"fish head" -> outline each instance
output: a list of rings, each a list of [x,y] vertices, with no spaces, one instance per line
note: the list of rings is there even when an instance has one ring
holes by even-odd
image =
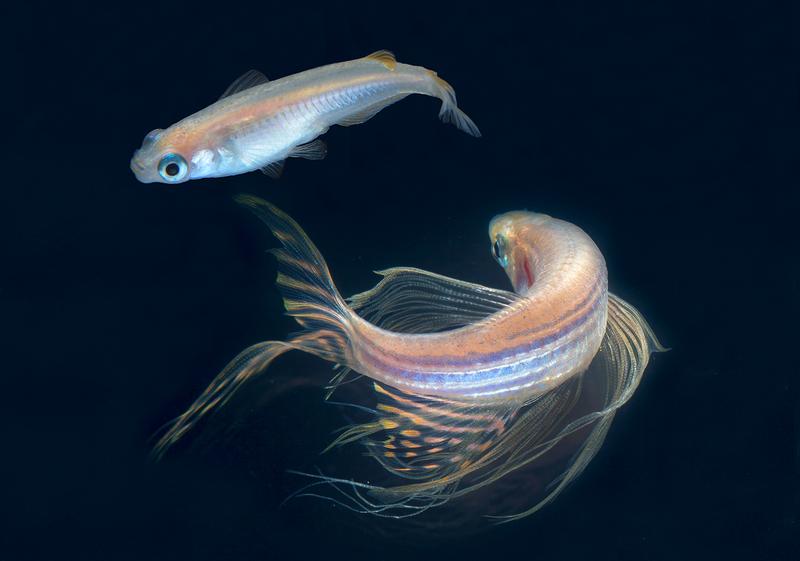
[[[512,211],[494,217],[490,223],[489,230],[492,252],[495,259],[505,271],[515,289],[518,294],[525,294],[534,283],[535,278],[537,258],[533,251],[531,240],[535,238],[536,229],[540,228],[553,219],[549,215],[525,211]]]
[[[136,177],[141,183],[154,183],[179,184],[190,180],[213,175],[218,165],[218,153],[199,145],[179,127],[173,126],[166,130],[156,129],[146,135],[141,147],[134,152],[130,166]]]

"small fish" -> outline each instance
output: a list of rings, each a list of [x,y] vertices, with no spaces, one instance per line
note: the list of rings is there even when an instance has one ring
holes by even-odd
[[[315,140],[333,125],[351,126],[365,122],[384,108],[411,94],[428,95],[442,100],[439,118],[478,138],[481,134],[473,121],[458,108],[454,89],[433,71],[421,67],[398,63],[389,51],[379,51],[363,58],[321,67],[271,81],[258,71],[250,71],[235,81],[216,103],[182,120],[165,130],[155,129],[146,136],[140,149],[135,152],[130,166],[139,181],[176,184],[195,179],[236,175],[259,169],[273,177],[280,177],[285,159],[291,157],[322,159],[326,154],[326,145],[320,140]]]
[[[518,211],[497,216],[489,225],[493,256],[509,277],[516,292],[498,290],[413,268],[395,268],[380,272],[383,278],[373,289],[345,300],[336,288],[322,255],[296,222],[274,206],[252,196],[242,196],[238,199],[264,221],[284,247],[272,251],[280,266],[277,280],[287,312],[305,329],[285,341],[267,341],[248,348],[235,358],[157,443],[154,453],[158,457],[207,414],[225,403],[244,382],[266,369],[278,355],[298,349],[339,365],[328,390],[360,384],[373,401],[362,405],[373,418],[346,428],[330,447],[357,442],[400,484],[375,485],[317,475],[311,486],[330,484],[349,508],[383,516],[402,517],[419,513],[479,489],[509,475],[554,460],[549,454],[574,446],[561,472],[553,473],[546,494],[520,513],[501,513],[512,518],[530,514],[549,501],[580,473],[599,449],[616,411],[633,395],[653,352],[664,350],[640,313],[608,290],[606,264],[601,252],[583,229],[543,214]],[[346,380],[352,372],[363,376]]]

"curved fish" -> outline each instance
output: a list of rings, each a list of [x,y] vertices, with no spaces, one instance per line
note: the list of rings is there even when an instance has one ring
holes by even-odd
[[[473,284],[412,268],[389,268],[375,288],[345,300],[335,287],[322,255],[292,218],[269,203],[244,195],[238,201],[252,209],[269,227],[284,247],[273,251],[280,265],[277,283],[284,296],[285,308],[305,329],[287,341],[270,341],[252,346],[234,360],[159,441],[154,452],[159,456],[208,413],[226,402],[238,387],[289,349],[302,350],[341,366],[329,389],[339,388],[353,371],[371,381],[373,418],[348,427],[330,446],[360,442],[389,474],[411,482],[380,486],[323,476],[312,482],[352,488],[350,508],[394,518],[415,515],[493,483],[514,471],[530,467],[570,441],[576,449],[552,483],[552,489],[530,508],[510,517],[530,514],[547,502],[580,473],[600,447],[616,410],[632,396],[653,351],[663,350],[641,315],[630,305],[608,293],[606,264],[599,249],[585,232],[573,224],[534,212],[510,212],[492,219],[489,229],[493,255],[514,285],[514,293]]]
[[[440,118],[473,136],[481,136],[477,126],[458,108],[454,89],[434,72],[422,67],[398,63],[389,51],[379,51],[360,59],[328,65],[271,81],[258,71],[250,71],[234,82],[217,102],[165,129],[156,129],[150,132],[132,158],[131,168],[139,181],[176,184],[195,179],[236,175],[259,169],[274,178],[280,175],[286,158],[323,159],[326,154],[325,144],[317,138],[335,124],[347,126],[363,123],[384,108],[412,94],[433,96],[441,100]]]

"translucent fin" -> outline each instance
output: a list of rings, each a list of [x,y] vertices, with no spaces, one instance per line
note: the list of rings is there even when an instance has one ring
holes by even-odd
[[[354,372],[351,368],[344,365],[336,365],[334,368],[335,373],[325,388],[326,391],[324,399],[328,400],[337,388],[342,385],[349,384],[363,377],[363,375],[356,373],[355,375],[351,376]]]
[[[429,333],[455,329],[483,319],[511,305],[520,299],[516,294],[450,278],[445,276],[414,268],[398,267],[376,272],[383,277],[377,285],[369,290],[347,298],[348,303],[362,318],[384,329],[401,333]],[[331,380],[327,388],[326,399],[330,397],[339,385],[353,381],[347,377],[353,371],[345,366],[338,366],[338,372]]]
[[[377,400],[375,420],[349,427],[332,445],[361,442],[386,471],[407,483],[385,486],[371,485],[359,487],[357,483],[316,476],[316,485],[329,483],[354,510],[397,519],[416,515],[482,489],[491,496],[500,486],[491,485],[513,474],[517,483],[528,476],[527,469],[538,470],[558,462],[565,449],[572,450],[560,471],[545,476],[550,483],[544,490],[529,497],[529,507],[516,508],[525,497],[515,496],[512,508],[494,508],[492,518],[500,523],[532,514],[551,501],[582,472],[601,447],[616,412],[632,395],[642,377],[650,352],[663,349],[642,317],[632,306],[609,294],[608,327],[601,348],[588,371],[521,406],[513,405],[485,407],[412,395],[374,384]],[[383,327],[398,322],[412,332],[423,330],[426,324],[413,319],[425,309],[414,304],[403,306],[404,296],[414,294],[412,278],[436,284],[442,279],[429,273],[401,269],[393,272],[400,277],[410,275],[409,282],[391,281],[392,271],[386,272],[389,282],[352,298],[361,313],[377,319]],[[423,314],[429,327],[457,326],[460,321],[452,322]],[[395,308],[400,317],[376,315],[382,303]],[[504,493],[520,493],[514,485]],[[504,495],[496,498],[499,505],[505,504]],[[501,291],[490,298],[503,298]]]
[[[279,269],[277,284],[283,294],[286,310],[304,329],[285,342],[271,341],[257,344],[244,351],[225,368],[186,412],[179,416],[154,448],[153,455],[158,458],[206,415],[226,403],[239,387],[256,374],[266,369],[277,356],[292,349],[304,351],[338,364],[346,363],[346,356],[349,348],[348,321],[349,313],[331,278],[325,261],[315,246],[295,221],[275,206],[254,196],[238,195],[235,200],[254,212],[271,230],[284,247],[272,251],[278,261]]]
[[[347,363],[345,351],[349,344],[349,312],[345,303],[335,286],[323,257],[310,239],[294,220],[272,204],[250,195],[238,195],[236,201],[247,207],[263,221],[282,244],[283,248],[270,251],[278,260],[279,270],[276,283],[283,296],[286,310],[306,330],[293,338],[291,342],[303,344],[305,350],[313,350],[316,355],[339,364]]]
[[[174,420],[167,432],[159,439],[152,452],[154,459],[160,459],[166,451],[191,429],[207,414],[226,403],[238,388],[255,374],[266,368],[276,357],[292,348],[292,346],[283,342],[271,341],[252,345],[233,359],[186,411]]]
[[[509,521],[533,514],[551,501],[571,482],[580,475],[599,450],[609,430],[616,411],[630,399],[641,381],[651,353],[665,351],[664,347],[659,343],[652,330],[638,311],[632,306],[613,294],[609,294],[607,330],[600,349],[590,368],[590,373],[601,377],[606,383],[605,402],[602,408],[575,419],[560,430],[551,440],[557,442],[586,427],[591,427],[591,431],[563,473],[554,480],[547,495],[527,510],[508,516],[496,517],[501,521]],[[517,468],[520,461],[528,462],[522,453],[515,462],[506,466],[502,471],[506,473]]]
[[[250,88],[269,82],[269,79],[261,72],[257,70],[249,70],[230,84],[220,97],[219,99],[223,99],[230,96]]]
[[[437,76],[435,72],[431,72],[433,78],[439,90],[439,97],[442,102],[439,114],[440,119],[446,123],[451,123],[461,130],[475,137],[480,137],[481,134],[476,124],[462,111],[458,107],[455,92],[451,85],[444,80]]]
[[[307,143],[296,146],[289,154],[290,157],[297,157],[312,160],[319,160],[324,159],[327,154],[327,147],[324,141],[318,139]]]
[[[395,56],[393,53],[387,50],[379,50],[368,55],[364,58],[376,60],[382,64],[388,69],[393,71],[396,67],[397,63]]]
[[[513,414],[513,409],[501,411],[497,409],[416,395],[372,383],[377,396],[376,417],[374,421],[349,427],[328,448],[359,440],[367,447],[368,455],[372,456],[389,472],[404,479],[427,480],[448,475],[466,467],[478,456],[490,447],[505,430],[508,420]],[[379,433],[380,438],[366,438]]]
[[[383,277],[377,285],[368,291],[351,296],[348,300],[350,305],[361,317],[385,329],[406,333],[432,332],[461,327],[481,320],[512,305],[521,299],[515,293],[494,289],[414,268],[400,267],[376,272]]]
[[[281,160],[274,162],[270,163],[260,168],[261,172],[274,179],[280,178],[283,172],[285,160]]]
[[[393,96],[368,106],[355,113],[345,117],[336,123],[342,126],[351,126],[361,124],[372,118],[379,112],[386,107],[401,100],[409,95],[406,93]]]
[[[408,480],[428,480],[449,475],[467,466],[492,445],[505,429],[508,420],[513,416],[515,408],[499,409],[411,394],[373,382],[375,405],[370,407],[375,416],[370,422],[348,426],[327,449],[359,441],[367,450],[367,454],[373,457],[391,474]],[[433,332],[456,328],[480,320],[509,306],[520,299],[517,295],[413,268],[395,268],[377,272],[384,277],[373,289],[349,298],[350,306],[365,319],[384,329],[406,333]],[[331,381],[331,391],[344,382],[349,369],[345,368]]]

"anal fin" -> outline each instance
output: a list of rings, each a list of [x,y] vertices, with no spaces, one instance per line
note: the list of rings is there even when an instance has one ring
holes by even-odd
[[[369,455],[373,457],[389,472],[406,480],[432,482],[466,469],[477,469],[481,464],[480,458],[501,438],[516,412],[516,407],[492,407],[413,394],[372,382],[375,416],[369,422],[350,425],[328,448],[358,441],[366,447]],[[454,279],[419,269],[400,267],[377,272],[384,277],[373,289],[350,297],[347,301],[360,316],[381,328],[403,333],[437,332],[460,327],[483,319],[512,305],[520,299],[516,294]],[[331,392],[345,381],[342,376],[332,379]]]
[[[274,179],[280,178],[283,172],[285,160],[281,160],[274,162],[270,163],[260,168],[263,173],[268,176]]]
[[[377,403],[374,408],[377,415],[373,421],[348,427],[327,449],[357,441],[366,446],[369,455],[373,456],[387,471],[404,479],[429,481],[452,474],[473,465],[502,436],[514,414],[514,409],[498,409],[416,395],[373,383]]]
[[[307,143],[299,145],[293,148],[289,154],[290,157],[294,157],[303,158],[311,160],[319,160],[324,159],[327,154],[327,147],[324,141],[318,139]]]

